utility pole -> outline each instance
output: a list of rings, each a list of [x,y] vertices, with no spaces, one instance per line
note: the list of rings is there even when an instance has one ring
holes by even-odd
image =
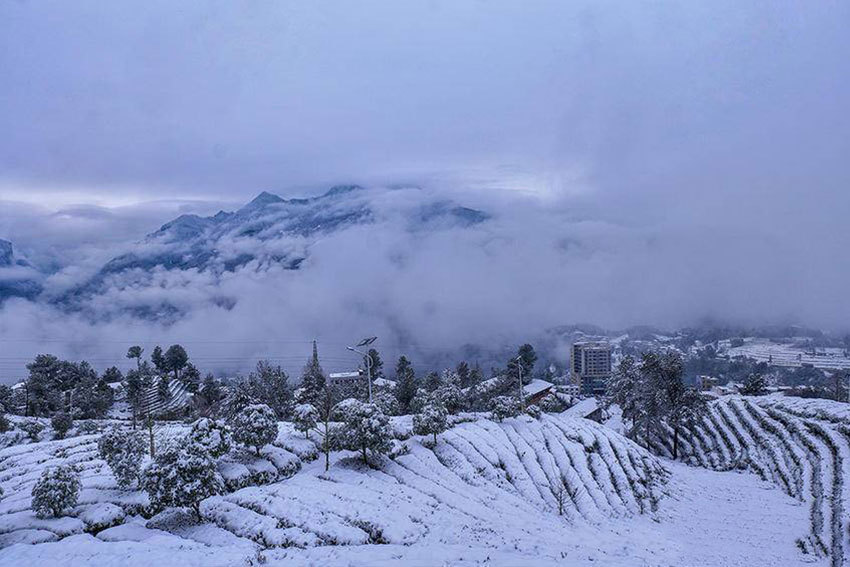
[[[371,357],[368,351],[364,352],[354,347],[368,347],[378,338],[376,337],[371,337],[362,340],[353,347],[351,346],[346,347],[346,349],[361,355],[365,360],[367,374],[368,394],[368,398],[370,405],[372,402],[371,370],[372,362]]]

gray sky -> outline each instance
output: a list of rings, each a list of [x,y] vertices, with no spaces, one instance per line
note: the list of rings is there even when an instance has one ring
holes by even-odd
[[[462,254],[451,258],[469,286],[480,275],[506,277],[500,286],[487,285],[479,310],[465,314],[468,325],[495,328],[509,321],[489,319],[492,308],[521,286],[543,315],[528,326],[556,323],[545,316],[567,280],[570,292],[589,297],[578,309],[566,302],[562,319],[614,325],[639,322],[680,324],[706,314],[762,322],[791,319],[835,329],[846,328],[850,201],[850,33],[850,4],[841,1],[579,2],[432,1],[424,2],[3,2],[0,9],[0,232],[33,256],[64,257],[71,270],[96,266],[126,244],[180,213],[234,208],[265,189],[285,196],[311,194],[339,181],[381,186],[410,182],[455,196],[459,201],[496,212],[507,241],[518,242],[530,275],[517,276],[509,246],[480,265]],[[437,243],[420,268],[440,281],[439,267],[456,243]],[[551,243],[582,243],[569,262],[550,254]],[[17,306],[20,321],[48,321]],[[435,300],[421,288],[413,295],[425,305]],[[427,333],[438,337],[447,324],[441,318]],[[29,327],[0,334],[37,332]],[[328,297],[341,292],[323,285]]]

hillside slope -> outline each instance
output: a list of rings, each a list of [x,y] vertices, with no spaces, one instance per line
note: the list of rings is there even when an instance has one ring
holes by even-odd
[[[850,497],[850,424],[845,405],[823,400],[797,400],[771,396],[762,398],[740,397],[723,398],[710,404],[710,411],[699,423],[684,435],[681,446],[684,457],[690,463],[718,470],[750,469],[764,479],[773,482],[789,495],[809,506],[809,533],[800,533],[797,545],[811,554],[829,557],[833,566],[843,565],[850,554],[847,507]],[[667,443],[658,445],[654,448],[662,454],[671,454],[669,439]]]

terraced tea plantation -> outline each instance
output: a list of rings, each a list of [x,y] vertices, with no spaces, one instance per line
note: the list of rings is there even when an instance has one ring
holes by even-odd
[[[797,544],[804,552],[819,556],[828,556],[833,566],[843,565],[850,550],[848,513],[846,507],[850,499],[850,418],[847,414],[847,405],[826,400],[806,400],[773,396],[763,397],[728,397],[711,403],[709,414],[680,438],[680,449],[691,463],[718,470],[748,469],[779,486],[785,493],[807,505],[810,510],[810,531],[800,534]],[[661,454],[672,454],[672,443],[668,437],[667,443],[654,447]]]

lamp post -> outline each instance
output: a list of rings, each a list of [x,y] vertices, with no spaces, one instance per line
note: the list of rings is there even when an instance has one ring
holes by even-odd
[[[347,349],[364,357],[366,364],[368,391],[368,398],[370,405],[372,402],[371,370],[372,362],[371,357],[368,352],[364,352],[354,347],[365,347],[371,345],[378,337],[371,337],[362,340],[353,347],[351,346],[346,347]]]

